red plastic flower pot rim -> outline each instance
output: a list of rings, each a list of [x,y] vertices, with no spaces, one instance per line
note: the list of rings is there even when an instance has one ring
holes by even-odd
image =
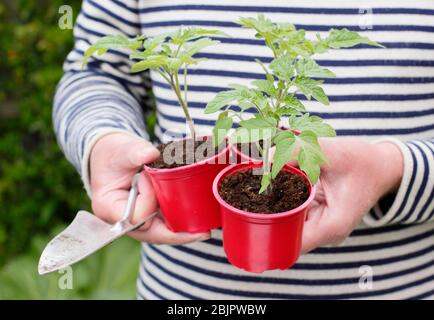
[[[214,165],[223,164],[228,164],[230,160],[230,156],[228,155],[231,145],[227,143],[227,138],[225,141],[226,146],[222,149],[217,152],[212,156],[203,160],[189,164],[177,167],[171,168],[154,168],[149,166],[145,164],[144,168],[147,172],[151,171],[151,173],[156,172],[160,175],[174,175],[177,173],[181,174],[190,169],[196,167],[195,170],[199,170],[200,166],[203,169],[207,169],[205,165],[210,164]],[[196,138],[197,141],[213,138],[210,136],[201,136]],[[223,155],[227,155],[224,163],[219,163],[219,158],[223,156]],[[185,140],[190,138],[187,137],[185,138],[174,141],[180,141]],[[171,141],[167,143],[174,142]]]
[[[219,193],[219,185],[221,181],[225,176],[233,174],[244,169],[257,168],[262,166],[262,161],[251,161],[238,164],[233,164],[223,169],[216,177],[213,183],[213,192],[220,205],[230,208],[232,212],[242,217],[245,217],[267,223],[271,220],[275,220],[281,218],[285,218],[307,208],[314,198],[316,193],[316,188],[309,180],[304,172],[290,165],[285,165],[283,169],[299,175],[303,176],[308,183],[309,187],[309,198],[301,205],[288,211],[277,213],[254,213],[241,210],[232,206],[222,199]]]

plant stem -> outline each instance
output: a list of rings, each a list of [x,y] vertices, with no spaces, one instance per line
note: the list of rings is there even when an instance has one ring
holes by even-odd
[[[188,93],[187,76],[187,65],[186,67],[185,65],[183,74],[184,78],[184,83],[183,81],[184,89],[184,100],[187,106],[188,106]]]
[[[186,118],[186,121],[189,127],[190,132],[192,140],[194,141],[196,136],[195,131],[194,124],[188,110],[188,106],[182,97],[179,81],[179,78],[177,73],[175,73],[175,74],[171,76],[171,83],[172,87],[175,92],[179,102],[183,110],[184,114]]]
[[[269,158],[270,151],[271,147],[271,139],[263,139],[263,152],[262,156],[263,160],[263,175],[266,175],[271,173],[271,162]],[[265,194],[270,194],[270,193],[272,189],[272,182],[270,182],[270,184],[265,191]]]

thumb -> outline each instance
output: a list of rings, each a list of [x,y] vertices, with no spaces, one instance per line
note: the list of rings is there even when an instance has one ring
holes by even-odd
[[[126,161],[125,165],[130,168],[134,168],[139,167],[144,164],[150,163],[154,161],[159,157],[160,153],[152,144],[142,139],[138,138],[126,147],[126,151],[123,156]]]

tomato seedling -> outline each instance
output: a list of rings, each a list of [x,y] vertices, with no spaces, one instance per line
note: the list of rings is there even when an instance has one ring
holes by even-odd
[[[317,33],[315,39],[307,39],[305,30],[298,29],[291,23],[274,23],[262,14],[256,18],[240,18],[239,23],[242,27],[252,29],[256,32],[255,37],[263,40],[265,44],[272,52],[272,61],[267,67],[261,60],[256,60],[263,70],[264,78],[252,82],[250,86],[235,84],[230,85],[230,90],[220,92],[206,105],[205,114],[220,112],[213,131],[214,142],[219,145],[233,125],[234,118],[240,119],[239,126],[230,137],[230,143],[255,143],[262,154],[263,167],[260,193],[271,189],[270,185],[285,164],[292,159],[297,160],[301,169],[306,173],[312,183],[316,183],[320,175],[320,166],[328,162],[318,142],[318,137],[332,137],[336,135],[336,131],[319,117],[310,115],[299,98],[300,93],[309,100],[313,99],[325,105],[329,105],[329,99],[321,86],[326,78],[332,78],[336,75],[330,70],[319,65],[315,60],[314,55],[324,53],[331,49],[349,48],[360,44],[381,47],[381,45],[347,29],[331,29],[325,39]],[[284,118],[288,119],[289,130],[284,130],[280,126]],[[254,109],[254,117],[247,118],[246,111]],[[273,143],[275,147],[273,162],[269,156]],[[262,147],[258,144],[262,139]]]

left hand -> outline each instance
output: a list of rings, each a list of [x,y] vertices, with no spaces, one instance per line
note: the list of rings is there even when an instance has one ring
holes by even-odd
[[[397,146],[390,142],[383,142],[376,144],[367,143],[360,139],[340,138],[333,138],[320,140],[321,146],[330,163],[321,169],[321,175],[317,185],[317,193],[308,210],[307,220],[304,227],[302,245],[302,252],[305,253],[324,245],[336,245],[344,241],[360,222],[363,217],[378,201],[384,195],[397,189],[401,181],[403,170],[403,158],[401,152]]]

